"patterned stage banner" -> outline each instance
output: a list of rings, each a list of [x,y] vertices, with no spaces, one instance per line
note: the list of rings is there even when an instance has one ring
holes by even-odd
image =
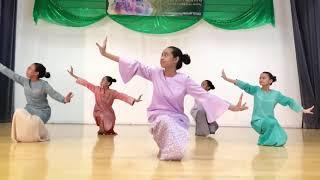
[[[107,0],[109,5],[108,4],[107,13],[111,15],[126,15],[147,16],[202,16],[203,10],[203,0]]]

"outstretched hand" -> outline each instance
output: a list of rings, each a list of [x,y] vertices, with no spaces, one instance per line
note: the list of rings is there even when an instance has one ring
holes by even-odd
[[[70,75],[73,76],[74,75],[73,71],[73,67],[71,66],[70,65],[70,70],[67,70]]]
[[[67,70],[70,75],[75,78],[78,79],[79,77],[74,74],[73,68],[74,67],[70,66],[70,70]]]
[[[107,36],[106,36],[101,46],[99,43],[96,43],[96,44],[99,49],[101,55],[105,56],[106,52],[107,38]]]
[[[308,114],[315,114],[313,112],[314,106],[311,107],[307,109],[305,109],[304,108],[303,113]]]
[[[73,93],[71,92],[70,92],[65,96],[64,101],[66,103],[70,103],[70,102],[73,97]]]
[[[116,62],[119,62],[119,58],[120,60],[119,56],[117,56],[106,51],[107,40],[107,36],[106,36],[102,44],[101,45],[98,43],[96,43],[97,48],[98,47],[100,54],[108,59],[112,60]]]
[[[227,78],[226,74],[223,68],[221,76],[225,81]]]
[[[247,108],[246,103],[242,104],[243,93],[242,93],[237,104],[235,105],[231,105],[229,106],[229,110],[237,112],[235,111],[243,111],[248,109],[248,106]]]
[[[236,109],[236,110],[241,111],[247,110],[248,108],[246,105],[246,103],[242,104],[243,94],[242,92],[239,99],[239,100],[236,106],[235,105]]]
[[[227,76],[223,68],[221,75],[221,76],[225,81],[235,84],[236,82],[236,80],[235,79],[231,79],[228,77]]]
[[[142,99],[142,93],[136,100],[135,98],[135,102],[141,102],[142,101],[141,97]]]

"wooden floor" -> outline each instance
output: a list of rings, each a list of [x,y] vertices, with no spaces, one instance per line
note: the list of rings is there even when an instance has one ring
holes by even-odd
[[[148,131],[148,126],[117,126],[118,136],[112,137],[96,137],[97,128],[92,125],[48,125],[52,141],[44,143],[10,143],[10,124],[0,124],[0,180],[8,179],[13,180],[85,180],[89,179],[98,180],[129,179],[157,179],[161,180],[166,179],[183,180],[194,179],[198,180],[221,179],[244,179],[248,180],[259,179],[271,180],[276,179],[320,179],[320,130],[287,129],[289,139],[286,148],[274,148],[260,147],[256,145],[257,136],[251,128],[220,128],[217,135],[206,138],[195,137],[193,127],[190,131],[190,140],[186,156],[182,162],[162,162],[157,159],[157,147]]]

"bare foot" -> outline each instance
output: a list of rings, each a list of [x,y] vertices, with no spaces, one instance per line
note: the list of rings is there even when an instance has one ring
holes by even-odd
[[[119,135],[112,129],[104,133],[106,135]]]

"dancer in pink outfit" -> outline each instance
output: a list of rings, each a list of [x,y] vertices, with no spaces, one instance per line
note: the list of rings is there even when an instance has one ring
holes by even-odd
[[[141,102],[141,95],[136,99],[125,94],[116,91],[109,88],[113,82],[116,82],[116,80],[109,76],[105,76],[101,81],[100,86],[96,86],[79,77],[74,74],[72,66],[68,71],[71,76],[77,79],[77,83],[86,87],[94,93],[96,102],[94,109],[93,115],[95,119],[96,123],[99,128],[98,135],[118,135],[114,131],[115,121],[116,119],[114,111],[112,107],[114,100],[118,99],[132,105],[136,102]]]
[[[232,105],[216,96],[210,94],[193,81],[190,77],[177,71],[184,64],[190,64],[190,58],[187,54],[183,54],[180,49],[171,46],[165,49],[162,53],[160,63],[162,68],[151,68],[137,61],[131,60],[113,55],[106,51],[106,46],[107,38],[101,46],[97,43],[101,54],[107,58],[119,63],[119,68],[122,79],[125,83],[131,80],[133,76],[137,75],[153,83],[153,95],[151,104],[148,109],[148,118],[151,125],[151,132],[160,150],[158,156],[162,160],[181,160],[184,156],[188,140],[189,119],[184,112],[184,98],[186,95],[190,95],[200,102],[206,111],[209,123],[214,121],[222,115],[226,110],[237,111],[241,111],[247,109],[244,103],[242,106],[242,96],[241,96],[237,105]]]

